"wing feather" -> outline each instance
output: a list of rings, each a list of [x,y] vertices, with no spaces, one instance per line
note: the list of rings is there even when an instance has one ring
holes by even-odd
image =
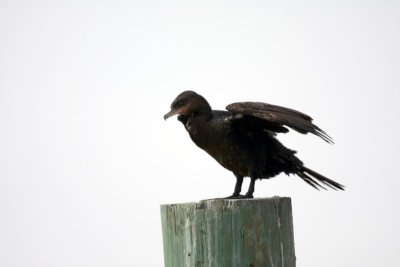
[[[303,113],[296,110],[280,106],[257,102],[240,102],[236,103],[232,103],[225,108],[233,114],[235,120],[235,116],[239,120],[256,120],[264,126],[266,130],[270,130],[276,132],[287,132],[287,130],[284,126],[289,127],[298,132],[304,134],[311,133],[321,138],[328,143],[333,143],[332,138],[324,131],[314,124],[312,122],[312,118],[306,114]]]

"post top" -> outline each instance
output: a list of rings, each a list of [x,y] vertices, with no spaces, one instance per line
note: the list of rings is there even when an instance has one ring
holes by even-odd
[[[176,203],[166,204],[162,204],[159,206],[164,207],[174,205],[179,205],[190,206],[197,205],[201,206],[220,205],[226,205],[230,206],[245,205],[246,203],[265,202],[276,201],[291,201],[291,198],[286,196],[282,197],[278,196],[275,196],[271,197],[260,198],[244,199],[227,199],[221,198],[209,199],[201,200],[197,202]]]

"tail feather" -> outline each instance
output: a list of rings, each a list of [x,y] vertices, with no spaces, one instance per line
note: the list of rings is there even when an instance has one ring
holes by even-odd
[[[304,181],[313,187],[318,190],[320,190],[320,188],[327,190],[326,189],[326,188],[321,185],[315,180],[312,180],[314,179],[303,172],[300,172],[296,174],[298,175],[298,176],[304,180],[302,181]]]
[[[302,167],[302,169],[297,173],[295,173],[307,183],[312,186],[318,190],[321,188],[326,190],[326,187],[322,186],[324,185],[335,190],[344,190],[344,185],[343,185],[328,178],[306,167]]]

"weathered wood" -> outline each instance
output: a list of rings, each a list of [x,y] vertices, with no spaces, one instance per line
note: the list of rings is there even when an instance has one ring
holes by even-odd
[[[239,200],[207,200],[196,203],[162,205],[161,210],[165,267],[198,267],[202,266],[223,267],[295,267],[295,258],[293,228],[291,202],[290,198],[283,198],[275,197],[271,198]]]

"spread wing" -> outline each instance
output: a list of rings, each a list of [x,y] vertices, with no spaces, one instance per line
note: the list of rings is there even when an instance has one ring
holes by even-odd
[[[304,134],[311,133],[321,138],[328,143],[333,143],[332,138],[324,131],[314,124],[312,122],[312,118],[304,113],[289,108],[258,102],[239,102],[231,104],[226,107],[227,110],[232,113],[232,120],[242,123],[255,126],[264,130],[280,133],[285,133],[289,131],[285,126],[289,127],[298,132]]]

